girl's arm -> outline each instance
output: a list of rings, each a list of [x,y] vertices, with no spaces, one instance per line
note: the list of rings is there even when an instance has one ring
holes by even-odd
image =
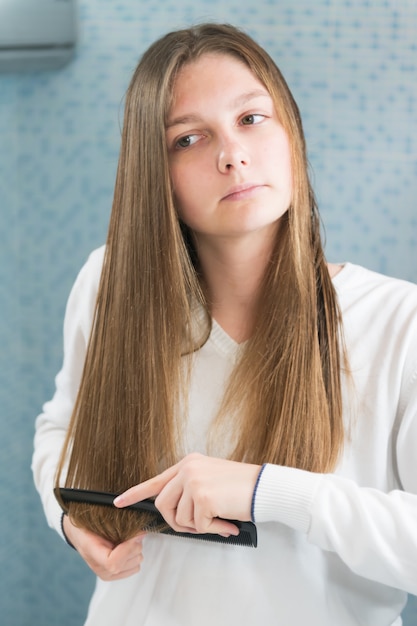
[[[94,311],[104,252],[104,247],[91,254],[87,262],[81,270],[70,293],[66,309],[64,325],[64,357],[62,367],[55,380],[56,388],[52,399],[43,406],[43,412],[38,416],[35,426],[34,454],[32,460],[32,467],[35,485],[40,495],[48,523],[53,528],[62,536],[61,521],[62,511],[53,493],[56,471],[80,383]]]
[[[283,524],[306,535],[310,542],[324,550],[334,552],[354,572],[360,576],[416,594],[417,590],[417,383],[408,394],[407,407],[402,418],[396,446],[399,477],[403,488],[386,493],[377,489],[361,487],[352,480],[332,474],[319,474],[297,469],[268,464],[262,467],[207,457],[195,454],[185,457],[181,462],[154,478],[130,489],[115,500],[115,506],[125,506],[148,497],[157,496],[155,502],[168,523],[177,531],[232,533],[234,529],[215,518],[247,520],[251,518],[258,524],[269,521]]]
[[[103,259],[104,247],[92,253],[77,277],[68,300],[64,325],[64,359],[62,368],[56,378],[56,388],[53,398],[44,405],[42,414],[36,420],[35,446],[32,463],[35,484],[40,495],[49,525],[72,544],[96,575],[105,580],[114,580],[124,578],[139,571],[142,558],[142,534],[117,546],[88,531],[74,526],[68,517],[64,516],[53,492],[58,462],[80,383],[94,311],[98,285]]]

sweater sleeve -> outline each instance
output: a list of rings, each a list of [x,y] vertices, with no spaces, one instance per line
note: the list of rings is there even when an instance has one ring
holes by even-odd
[[[57,466],[79,387],[93,318],[104,252],[104,248],[100,248],[91,254],[87,262],[81,270],[74,284],[67,303],[64,324],[64,357],[62,367],[55,380],[55,392],[51,400],[44,404],[42,412],[36,419],[35,428],[34,451],[32,461],[32,469],[36,488],[40,495],[48,523],[53,528],[63,537],[61,522],[62,512],[53,492]]]
[[[388,492],[372,488],[359,486],[354,480],[331,474],[317,474],[297,469],[272,465],[266,465],[260,479],[255,497],[254,518],[257,523],[271,521],[279,522],[305,534],[310,542],[324,550],[335,552],[349,568],[358,575],[413,594],[417,594],[417,375],[414,376],[407,392],[395,445],[399,488]]]

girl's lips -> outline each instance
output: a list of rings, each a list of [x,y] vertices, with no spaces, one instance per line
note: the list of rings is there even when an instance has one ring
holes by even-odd
[[[233,187],[223,196],[222,200],[237,200],[242,199],[250,196],[254,192],[256,192],[260,188],[264,186],[258,183],[248,183],[246,184],[238,185]]]

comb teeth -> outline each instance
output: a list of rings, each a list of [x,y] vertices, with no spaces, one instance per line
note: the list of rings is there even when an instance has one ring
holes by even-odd
[[[157,532],[164,534],[186,538],[219,543],[250,547],[257,547],[257,532],[255,524],[251,522],[243,522],[235,520],[227,520],[236,525],[240,531],[238,536],[232,535],[226,537],[212,533],[186,533],[178,532],[169,527]],[[54,493],[58,500],[65,503],[74,502],[114,507],[113,502],[116,495],[111,493],[79,489],[65,488],[54,488]],[[162,523],[167,524],[152,500],[148,499],[134,504],[125,508],[148,512],[154,514],[154,522],[155,526]],[[153,532],[152,526],[146,530]]]
[[[250,522],[245,522],[246,529],[241,528],[238,536],[232,535],[228,537],[224,537],[218,534],[210,533],[187,533],[177,532],[172,529],[169,529],[161,531],[162,534],[190,539],[194,539],[211,543],[219,543],[247,547],[257,547],[257,537],[256,526]],[[238,525],[235,521],[231,523]],[[239,524],[243,524],[240,521]]]

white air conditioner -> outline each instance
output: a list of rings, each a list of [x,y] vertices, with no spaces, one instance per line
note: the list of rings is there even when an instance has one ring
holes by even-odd
[[[73,56],[75,49],[77,25],[76,16],[76,0],[0,0],[0,72],[7,72],[45,70],[58,68],[69,62]]]

